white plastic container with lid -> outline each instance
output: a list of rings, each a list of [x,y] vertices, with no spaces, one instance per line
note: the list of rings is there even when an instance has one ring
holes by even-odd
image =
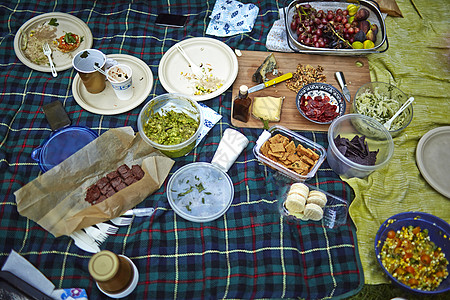
[[[209,222],[217,219],[227,212],[234,198],[234,190],[233,183],[227,172],[243,150],[245,149],[249,141],[243,134],[233,129],[227,128],[219,144],[211,163],[203,162],[192,163],[184,166],[179,169],[173,174],[168,183],[167,192],[168,202],[176,214],[187,220],[195,222]]]

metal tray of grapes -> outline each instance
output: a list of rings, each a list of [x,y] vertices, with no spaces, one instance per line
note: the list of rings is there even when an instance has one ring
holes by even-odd
[[[366,20],[371,24],[375,24],[378,28],[376,39],[372,48],[362,49],[353,48],[349,42],[355,33],[346,35],[348,41],[343,37],[348,32],[348,28],[344,31],[345,23],[348,23],[349,15],[340,12],[346,11],[348,5],[353,4],[345,0],[323,1],[287,0],[285,2],[284,17],[287,35],[287,41],[289,46],[293,51],[308,54],[336,55],[353,56],[362,56],[373,53],[381,53],[386,51],[389,47],[384,19],[376,2],[369,0],[360,0],[356,5],[369,11],[369,16]],[[294,15],[298,14],[300,10],[301,19],[294,20]],[[304,8],[309,6],[312,8],[302,9],[298,8],[300,5]],[[356,28],[354,23],[351,27]],[[319,11],[324,11],[320,15]],[[331,26],[331,20],[334,26]],[[346,21],[342,21],[345,17]]]

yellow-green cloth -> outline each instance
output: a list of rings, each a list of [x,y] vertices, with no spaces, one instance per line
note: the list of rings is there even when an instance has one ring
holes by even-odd
[[[355,198],[349,209],[350,215],[356,225],[359,251],[363,267],[366,284],[378,284],[388,282],[376,260],[374,248],[374,237],[381,224],[392,215],[407,211],[420,211],[430,213],[450,223],[450,200],[437,192],[423,178],[416,164],[415,151],[420,138],[431,129],[450,125],[450,1],[422,0],[396,0],[405,18],[386,17],[386,22],[389,50],[380,54],[372,54],[368,57],[372,81],[380,81],[389,82],[397,86],[409,96],[415,96],[413,121],[403,133],[394,139],[395,147],[393,158],[387,166],[363,179],[354,178],[346,180],[354,190]],[[450,186],[450,170],[448,171],[448,181]]]

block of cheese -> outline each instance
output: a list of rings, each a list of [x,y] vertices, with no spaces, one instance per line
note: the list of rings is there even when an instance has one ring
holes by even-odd
[[[281,109],[284,97],[274,97],[268,96],[266,97],[254,97],[252,105],[252,114],[255,118],[269,121],[276,122],[280,121]]]
[[[263,83],[263,82],[267,81],[266,74],[273,71],[278,68],[277,63],[273,54],[274,53],[271,53],[258,68],[252,77],[252,81],[259,83]]]

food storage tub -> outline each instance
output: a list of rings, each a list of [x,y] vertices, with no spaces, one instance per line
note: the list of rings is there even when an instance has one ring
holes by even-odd
[[[310,191],[316,190],[321,192],[325,194],[327,198],[327,202],[323,210],[323,216],[322,220],[318,221],[304,221],[290,214],[284,205],[291,185],[287,185],[283,186],[279,189],[278,202],[278,208],[281,215],[288,220],[294,222],[323,222],[324,226],[329,228],[333,228],[346,223],[348,214],[348,205],[347,201],[343,199],[314,186],[306,184]]]
[[[293,51],[308,54],[336,55],[349,56],[363,56],[372,53],[381,53],[386,51],[389,47],[384,19],[378,5],[375,1],[367,0],[361,0],[356,4],[367,9],[370,13],[368,20],[371,24],[376,24],[379,28],[374,48],[367,49],[342,49],[320,48],[305,45],[297,41],[297,34],[293,32],[290,26],[295,10],[297,4],[310,4],[314,9],[327,11],[331,10],[335,11],[339,8],[345,10],[351,2],[344,0],[313,1],[299,0],[286,0],[284,3],[284,16],[286,31],[288,45]]]
[[[292,180],[299,182],[303,182],[313,177],[326,157],[326,151],[324,147],[308,139],[297,133],[279,125],[274,125],[269,130],[263,132],[258,139],[253,149],[254,156],[262,163]],[[276,162],[263,154],[261,150],[262,145],[270,138],[276,134],[280,134],[285,136],[294,141],[296,145],[300,144],[306,148],[309,148],[319,155],[319,158],[308,174],[302,175],[295,172],[280,163]]]
[[[142,109],[138,117],[137,125],[139,133],[143,140],[169,157],[174,158],[183,156],[190,152],[195,146],[197,138],[200,136],[204,120],[203,112],[197,102],[182,94],[168,93],[156,97],[150,100]],[[152,112],[157,113],[158,112],[163,115],[168,111],[174,111],[180,113],[185,113],[198,122],[199,126],[195,133],[188,139],[176,145],[166,145],[160,144],[150,139],[144,132],[144,126],[152,116]]]
[[[373,118],[359,114],[348,114],[334,120],[330,126],[328,132],[328,141],[329,145],[327,151],[327,161],[334,172],[341,176],[348,178],[356,177],[360,178],[364,178],[374,171],[383,167],[388,163],[392,156],[394,151],[394,145],[393,140],[390,134],[384,126]],[[374,165],[364,165],[353,161],[343,155],[335,144],[335,138],[338,136],[352,140],[356,135],[360,136],[365,136],[365,141],[368,145],[369,151],[379,151]]]

